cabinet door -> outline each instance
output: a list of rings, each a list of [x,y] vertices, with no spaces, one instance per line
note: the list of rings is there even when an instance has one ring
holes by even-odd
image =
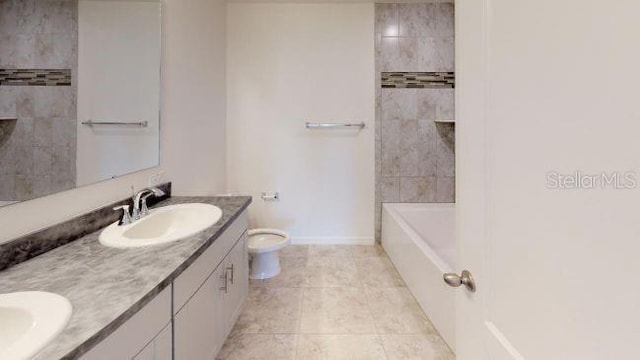
[[[177,314],[180,310],[209,276],[216,267],[223,263],[225,258],[239,239],[247,230],[247,213],[245,210],[223,233],[217,240],[212,243],[210,247],[183,272],[174,282],[174,303],[173,314]]]
[[[171,345],[171,325],[167,325],[144,349],[133,358],[133,360],[172,360]]]
[[[171,325],[169,325],[157,336],[154,342],[154,360],[172,360],[172,342]]]
[[[224,340],[225,321],[223,303],[224,290],[220,288],[224,286],[225,268],[223,263],[216,269],[190,299],[186,303],[174,317],[175,351],[175,360],[214,359]]]
[[[235,245],[225,260],[225,265],[227,269],[229,278],[229,289],[224,298],[224,310],[226,315],[225,324],[225,336],[229,334],[235,323],[242,309],[244,303],[248,294],[248,264],[247,241],[247,235],[245,232]]]

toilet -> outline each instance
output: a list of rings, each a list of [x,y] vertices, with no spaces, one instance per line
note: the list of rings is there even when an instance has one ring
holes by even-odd
[[[248,250],[252,257],[250,279],[265,279],[273,277],[279,274],[281,270],[278,253],[278,251],[290,243],[290,239],[288,233],[275,229],[254,229],[248,231]]]

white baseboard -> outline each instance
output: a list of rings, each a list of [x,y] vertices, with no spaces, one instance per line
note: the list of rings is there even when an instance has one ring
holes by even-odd
[[[375,241],[374,237],[291,237],[291,245],[374,245]]]

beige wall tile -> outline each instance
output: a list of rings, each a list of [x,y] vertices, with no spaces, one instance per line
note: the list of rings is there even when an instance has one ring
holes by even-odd
[[[436,22],[435,27],[435,31],[437,36],[444,37],[454,37],[454,3],[441,3],[436,5],[435,16]]]
[[[381,202],[387,202],[391,203],[400,201],[400,177],[386,177],[384,176],[379,179],[381,188]]]
[[[393,65],[396,66],[390,71],[398,71],[413,72],[418,71],[418,39],[411,37],[399,37],[398,40],[398,52],[397,63]]]
[[[375,31],[385,37],[392,36],[398,36],[399,32],[398,13],[398,4],[382,3],[377,3],[375,6],[376,21],[375,22]]]
[[[450,177],[455,176],[455,142],[454,125],[449,123],[440,123],[436,125],[438,130],[437,147],[437,176],[448,176]]]
[[[381,157],[380,169],[382,177],[389,176],[400,176],[400,121],[396,120],[382,121]]]
[[[436,119],[445,120],[450,120],[455,119],[455,89],[440,89],[436,91],[437,100],[436,113]],[[453,128],[450,129],[453,130]]]
[[[417,91],[417,120],[430,120],[432,121],[436,119],[436,114],[439,98],[439,94],[437,90],[431,89],[422,89],[419,91]]]
[[[402,4],[398,6],[399,32],[399,36],[406,37],[419,37],[428,36],[435,31],[434,12],[433,8],[424,3],[410,3],[406,4]]]
[[[408,176],[415,176],[419,175],[418,148],[418,127],[417,120],[400,120],[400,137],[399,141],[400,155],[400,161],[399,165],[401,177]]]
[[[419,120],[418,123],[417,135],[418,139],[417,144],[417,154],[418,158],[417,169],[418,170],[416,175],[421,176],[437,176],[437,161],[436,157],[437,145],[437,136],[436,123],[432,120]]]
[[[376,162],[376,211],[375,228],[376,240],[380,239],[380,211],[382,202],[396,202],[400,201],[427,202],[448,201],[451,197],[450,189],[444,179],[446,192],[437,193],[436,178],[447,178],[455,176],[455,160],[452,141],[442,139],[433,122],[437,119],[448,120],[455,119],[454,89],[377,89],[380,99],[376,104]],[[455,72],[454,17],[454,2],[436,1],[427,3],[376,4],[376,83],[379,87],[379,72],[424,72]],[[409,127],[418,120],[416,135],[410,134]],[[394,123],[388,121],[405,121],[405,123]]]
[[[443,203],[455,203],[455,177],[438,177],[437,180],[436,201]]]
[[[382,89],[381,96],[382,94],[382,120],[383,124],[390,120],[418,120],[418,94],[416,89]]]
[[[436,194],[436,177],[432,176],[425,177],[400,177],[400,202],[414,203],[425,202],[435,202]]]

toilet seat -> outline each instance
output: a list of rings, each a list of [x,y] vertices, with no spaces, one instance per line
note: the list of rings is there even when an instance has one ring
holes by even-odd
[[[254,229],[248,231],[248,249],[250,253],[257,254],[275,251],[280,249],[289,244],[290,240],[288,233],[275,229],[264,228],[262,229]]]

